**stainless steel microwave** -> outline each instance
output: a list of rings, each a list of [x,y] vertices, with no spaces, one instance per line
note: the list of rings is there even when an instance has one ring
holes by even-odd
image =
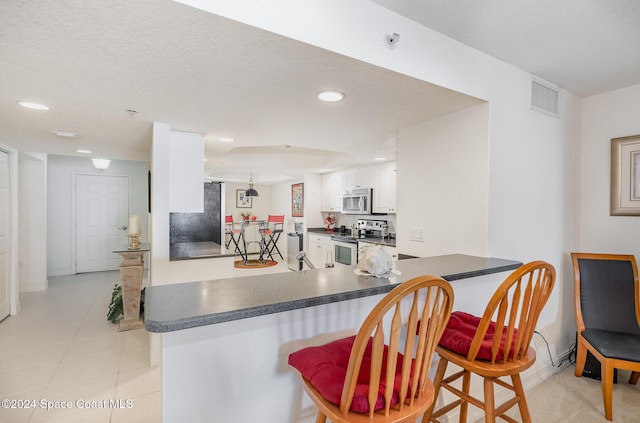
[[[368,188],[363,188],[359,189],[355,189],[344,192],[342,198],[342,214],[354,214],[367,215],[371,214],[372,208],[372,189]]]

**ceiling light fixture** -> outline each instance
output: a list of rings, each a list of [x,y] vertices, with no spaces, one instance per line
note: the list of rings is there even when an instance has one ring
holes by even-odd
[[[217,139],[220,140],[218,141],[225,143],[231,143],[235,141],[235,139],[234,138],[226,137],[221,137]]]
[[[250,197],[257,197],[259,196],[257,190],[254,189],[254,184],[252,180],[252,174],[251,172],[249,184],[249,190],[248,188],[245,192],[245,196]]]
[[[335,90],[326,90],[318,93],[317,94],[318,99],[319,99],[326,102],[338,102],[343,100],[345,96],[345,94],[339,91]]]
[[[385,157],[375,157],[374,160],[377,161],[384,161],[385,159]]]
[[[75,151],[78,153],[85,154],[90,154],[93,152],[89,150],[79,149]]]
[[[111,160],[102,158],[95,158],[91,159],[95,168],[99,170],[104,170],[108,169]]]
[[[66,138],[78,138],[79,134],[78,133],[59,131],[50,131],[54,134],[59,137]]]
[[[46,105],[38,103],[27,101],[18,101],[18,104],[22,106],[23,107],[34,110],[42,111],[46,111],[50,110],[50,107]]]

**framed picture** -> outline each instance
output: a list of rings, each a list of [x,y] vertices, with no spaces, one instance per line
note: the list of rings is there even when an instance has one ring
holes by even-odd
[[[241,189],[237,189],[236,192],[236,208],[252,208],[252,197],[247,196],[245,195],[246,191],[247,190]]]
[[[304,183],[299,183],[297,184],[292,184],[291,188],[292,202],[292,217],[303,217],[304,203]]]
[[[615,138],[611,140],[611,178],[610,215],[615,216],[640,216],[640,135],[619,138]]]

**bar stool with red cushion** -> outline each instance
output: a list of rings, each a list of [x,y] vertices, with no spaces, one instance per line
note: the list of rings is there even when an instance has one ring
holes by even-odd
[[[481,318],[467,313],[457,311],[452,314],[436,350],[440,358],[434,381],[436,399],[441,387],[456,395],[457,399],[434,412],[434,402],[421,422],[440,422],[437,418],[460,406],[459,422],[466,422],[468,403],[484,409],[486,422],[495,422],[496,416],[515,423],[512,418],[503,414],[517,403],[523,422],[531,422],[520,373],[533,365],[536,358],[535,350],[530,345],[538,318],[551,293],[555,280],[555,269],[548,262],[536,261],[522,266],[509,275],[492,296]],[[515,396],[496,408],[494,403],[494,383],[513,391]],[[472,397],[470,393],[471,373],[484,378],[484,400]],[[445,378],[445,372],[449,362],[459,366],[461,370]],[[511,384],[500,378],[511,377]],[[459,379],[463,379],[460,385],[453,386]]]
[[[236,229],[235,226],[232,215],[225,215],[225,235],[229,235],[229,239],[226,242],[225,246],[227,249],[232,242],[235,247],[234,253],[240,252],[240,247],[239,249],[238,241],[240,237],[241,231],[240,229]]]
[[[266,252],[273,261],[273,250],[275,249],[278,254],[283,260],[283,256],[277,246],[277,242],[280,236],[283,232],[284,220],[284,215],[268,215],[267,224],[268,225],[267,229],[261,230],[262,234],[265,236],[266,248]]]
[[[289,355],[289,364],[299,372],[306,392],[319,409],[315,423],[324,423],[328,417],[332,422],[366,422],[370,423],[413,422],[428,409],[435,399],[433,385],[428,377],[434,351],[451,313],[453,301],[453,289],[448,282],[437,276],[426,275],[414,278],[397,286],[384,297],[369,314],[356,335],[319,346],[304,348]],[[403,340],[406,333],[417,333],[417,336],[410,336]],[[418,321],[429,321],[427,325],[418,325]]]

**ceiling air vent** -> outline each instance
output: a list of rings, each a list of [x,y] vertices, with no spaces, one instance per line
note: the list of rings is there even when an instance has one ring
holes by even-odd
[[[555,117],[559,117],[559,95],[560,97],[559,89],[549,84],[544,83],[536,79],[532,79],[531,86],[531,108],[538,111],[551,115]]]

